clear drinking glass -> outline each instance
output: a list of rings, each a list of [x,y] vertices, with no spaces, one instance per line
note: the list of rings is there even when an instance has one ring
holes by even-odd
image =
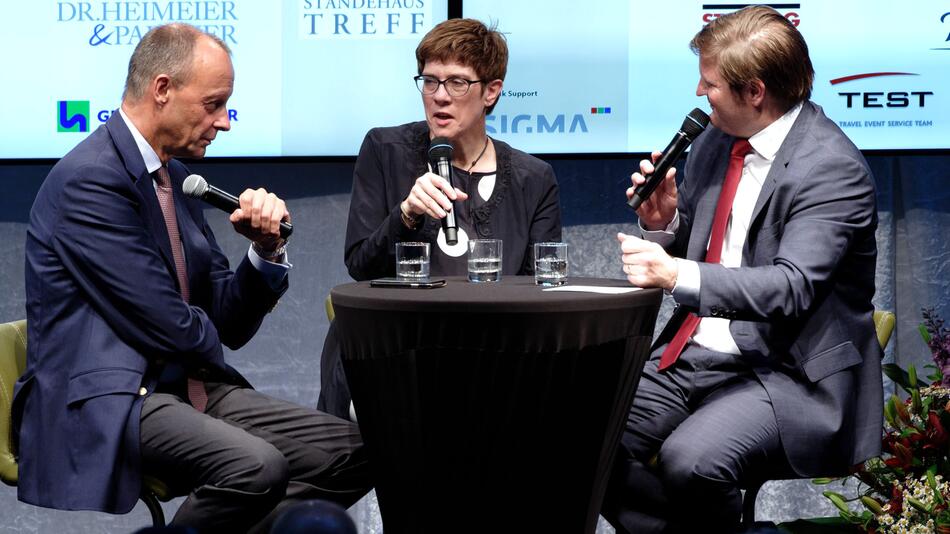
[[[401,242],[396,244],[396,272],[397,278],[411,280],[427,279],[430,274],[430,244],[423,242]]]
[[[470,282],[498,282],[501,277],[502,253],[502,241],[498,239],[475,239],[468,242],[468,277]]]
[[[546,286],[557,286],[566,284],[568,267],[568,244],[560,242],[542,242],[534,244],[535,284]]]

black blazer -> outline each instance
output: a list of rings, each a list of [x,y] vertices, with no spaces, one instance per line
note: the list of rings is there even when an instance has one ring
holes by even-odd
[[[426,217],[424,223],[415,229],[408,229],[401,222],[399,205],[409,193],[417,178],[427,172],[427,152],[429,144],[429,129],[424,121],[393,127],[371,129],[366,135],[357,158],[346,234],[344,258],[350,275],[357,281],[395,275],[395,242],[418,241],[435,243],[440,227],[440,221]],[[502,274],[533,274],[532,243],[561,240],[559,193],[553,170],[549,164],[513,148],[503,142],[492,139],[496,151],[497,167],[496,185],[487,203],[473,212],[477,238],[499,238],[503,240],[503,257]],[[434,272],[433,275],[455,274]]]

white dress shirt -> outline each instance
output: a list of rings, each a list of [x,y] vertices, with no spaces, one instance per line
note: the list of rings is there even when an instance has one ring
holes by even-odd
[[[741,176],[725,234],[720,264],[728,268],[736,268],[741,266],[743,248],[748,232],[754,206],[777,153],[802,109],[800,102],[777,120],[748,139],[753,150],[745,157]],[[739,355],[740,351],[729,331],[730,319],[704,317],[690,340],[710,350]],[[699,265],[694,261],[677,258],[678,266],[678,276],[672,295],[677,303],[698,307],[701,282]],[[644,239],[657,242],[665,246],[672,242],[679,221],[678,212],[666,229],[658,231],[641,230]]]

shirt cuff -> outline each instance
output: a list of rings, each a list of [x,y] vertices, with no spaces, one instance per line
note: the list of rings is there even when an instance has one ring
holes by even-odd
[[[248,257],[253,267],[259,271],[271,288],[276,291],[282,286],[283,282],[292,266],[288,261],[288,254],[284,254],[282,263],[271,262],[264,259],[250,246],[248,252]]]
[[[675,301],[679,304],[696,308],[699,308],[699,301],[701,277],[698,263],[692,261],[679,258],[674,258],[678,266],[678,272],[677,279],[673,288],[671,294]]]
[[[674,217],[664,230],[646,230],[638,220],[638,225],[642,239],[649,241],[654,242],[665,248],[671,245],[675,239],[675,233],[678,228],[679,220],[678,211],[674,213]]]

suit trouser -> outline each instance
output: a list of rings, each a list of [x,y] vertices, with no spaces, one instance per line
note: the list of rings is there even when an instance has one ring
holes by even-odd
[[[605,498],[603,514],[619,532],[643,533],[662,532],[731,532],[737,528],[741,510],[740,486],[745,482],[792,475],[780,439],[776,420],[769,396],[752,371],[738,356],[710,351],[690,343],[673,366],[662,372],[657,369],[663,346],[654,351],[644,370],[630,411]]]
[[[196,527],[201,533],[258,531],[266,532],[283,507],[296,502],[320,497],[348,507],[370,490],[368,465],[357,426],[330,415],[267,396],[252,389],[207,382],[208,402],[206,413],[198,412],[186,401],[172,394],[155,393],[145,399],[141,417],[141,453],[144,473],[155,476],[188,496],[175,515],[172,524]]]

